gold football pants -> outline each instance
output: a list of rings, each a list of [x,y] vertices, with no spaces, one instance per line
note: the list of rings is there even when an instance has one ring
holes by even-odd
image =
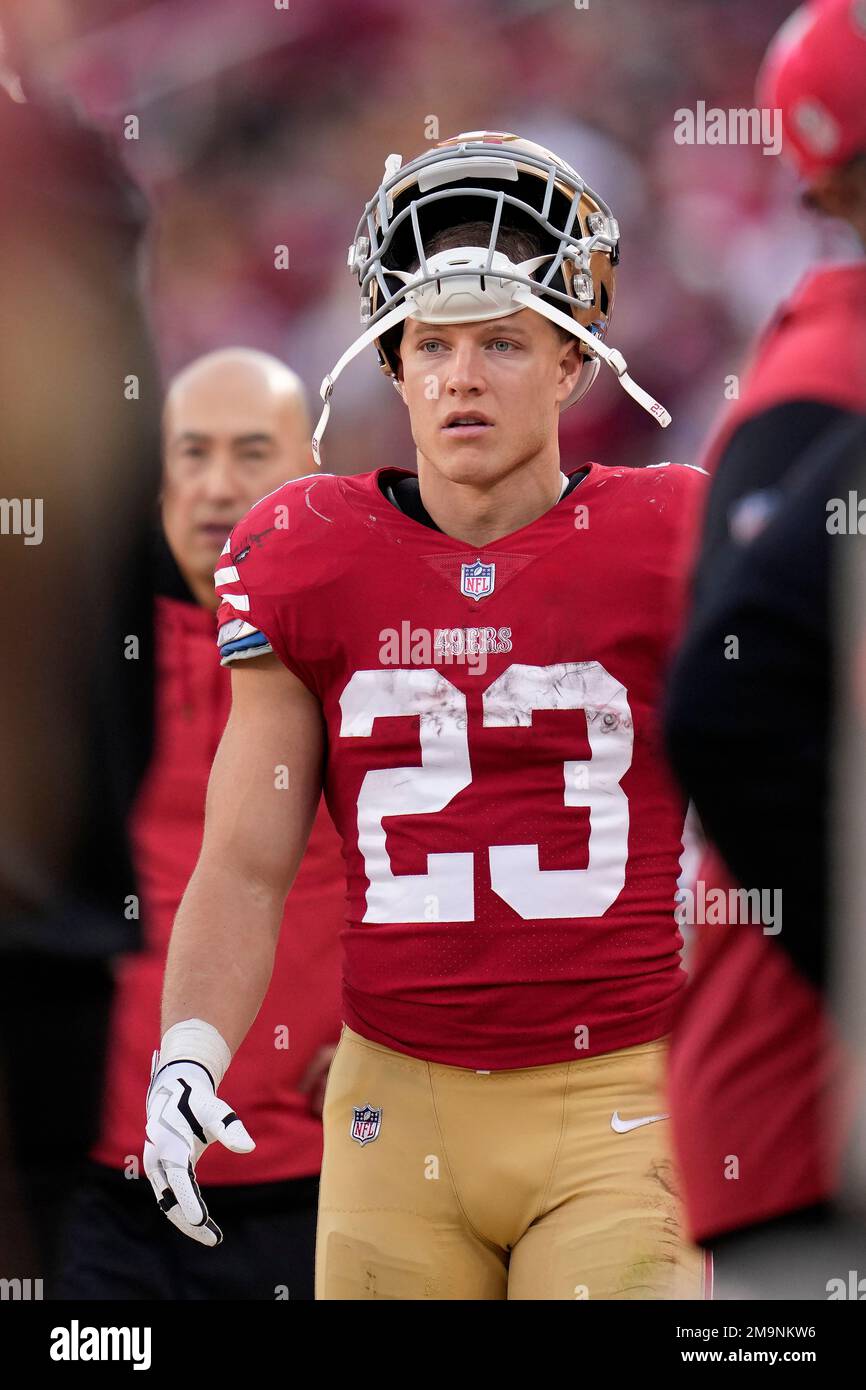
[[[324,1110],[324,1151],[318,1218],[315,1296],[319,1299],[699,1299],[705,1297],[705,1256],[686,1239],[671,1153],[670,1125],[664,1113],[662,1085],[667,1039],[570,1062],[486,1074],[409,1057],[363,1038],[344,1025],[328,1080]]]

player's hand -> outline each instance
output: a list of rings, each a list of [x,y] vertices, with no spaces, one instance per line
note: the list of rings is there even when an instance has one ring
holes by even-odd
[[[320,1118],[323,1112],[324,1098],[330,1066],[337,1049],[337,1044],[322,1045],[317,1051],[299,1083],[299,1091],[306,1095],[309,1108],[313,1115]]]
[[[197,1062],[177,1061],[158,1068],[158,1053],[154,1053],[151,1081],[147,1097],[146,1141],[144,1148],[144,1167],[161,1209],[172,1223],[187,1236],[207,1246],[217,1246],[222,1240],[222,1232],[209,1215],[195,1176],[195,1166],[208,1145],[216,1140],[233,1152],[246,1153],[255,1149],[255,1143],[231,1107],[216,1095],[210,1073]]]

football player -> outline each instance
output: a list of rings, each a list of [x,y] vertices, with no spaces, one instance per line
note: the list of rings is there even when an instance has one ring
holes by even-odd
[[[370,342],[408,407],[418,469],[385,468],[350,477],[311,475],[272,492],[233,530],[217,573],[222,661],[233,666],[233,710],[212,770],[202,854],[176,919],[166,971],[162,1038],[149,1095],[146,1166],[163,1209],[189,1234],[220,1240],[196,1185],[194,1165],[208,1143],[250,1144],[240,1119],[217,1091],[267,988],[283,901],[302,853],[321,786],[343,841],[347,881],[342,1036],[328,1080],[317,1250],[319,1299],[655,1299],[703,1297],[704,1261],[684,1235],[661,1079],[673,1006],[683,983],[674,902],[685,807],[658,749],[654,712],[679,617],[686,553],[705,479],[699,470],[665,464],[638,470],[590,465],[560,471],[558,413],[588,390],[604,359],[627,390],[664,424],[667,412],[629,378],[622,355],[606,346],[620,233],[608,206],[556,155],[515,135],[475,132],[444,141],[405,166],[393,155],[349,249],[367,327],[322,385],[326,406],[314,440],[318,450],[336,376]]]

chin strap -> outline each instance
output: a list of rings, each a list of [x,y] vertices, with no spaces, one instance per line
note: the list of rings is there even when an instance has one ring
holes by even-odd
[[[671,423],[671,414],[628,375],[626,361],[620,352],[607,346],[570,316],[538,297],[527,285],[516,285],[513,289],[513,302],[532,309],[578,338],[595,356],[599,357],[613,370],[624,389],[665,428]],[[401,304],[364,331],[339,359],[331,371],[323,379],[320,392],[324,405],[312,438],[312,451],[316,465],[321,468],[320,445],[329,419],[331,398],[335,383],[347,365],[369,345],[410,316],[416,308],[414,292],[410,291]]]
[[[374,325],[366,329],[352,345],[344,352],[330,372],[324,378],[321,385],[320,392],[324,405],[312,438],[312,451],[316,465],[321,467],[320,444],[328,422],[330,411],[330,403],[335,383],[345,368],[354,358],[377,338],[408,318],[415,308],[414,299],[408,295],[399,306],[393,309]]]
[[[670,424],[672,418],[668,411],[628,375],[626,361],[620,352],[607,346],[571,317],[536,296],[528,287],[520,285],[514,289],[514,299],[526,307],[530,307],[554,323],[567,330],[583,342],[615,372],[623,388],[665,428]]]

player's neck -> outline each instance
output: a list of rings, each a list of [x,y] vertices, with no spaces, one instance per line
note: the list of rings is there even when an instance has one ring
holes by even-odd
[[[418,476],[421,499],[428,514],[442,532],[454,539],[479,547],[489,544],[526,526],[549,510],[560,498],[563,480],[557,448],[552,454],[520,466],[491,485],[480,486],[446,477],[418,454]]]

